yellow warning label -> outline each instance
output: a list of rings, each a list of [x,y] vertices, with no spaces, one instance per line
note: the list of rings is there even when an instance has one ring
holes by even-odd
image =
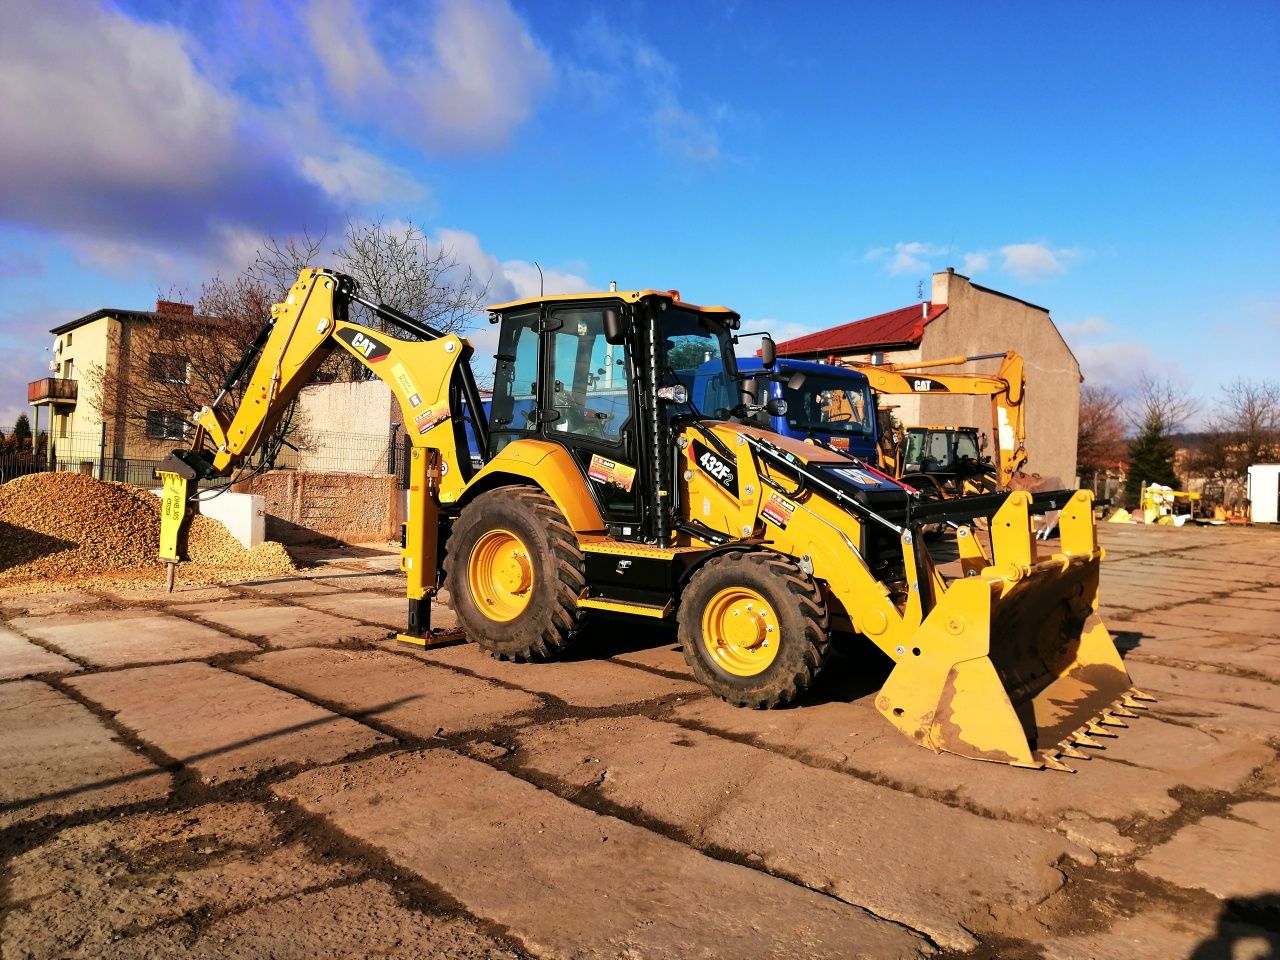
[[[412,379],[403,363],[398,362],[392,366],[391,371],[393,378],[405,395],[411,407],[416,408],[421,405],[422,399]]]

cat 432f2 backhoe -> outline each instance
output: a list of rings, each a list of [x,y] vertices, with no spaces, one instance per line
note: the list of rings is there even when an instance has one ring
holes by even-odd
[[[824,666],[834,633],[867,638],[896,664],[874,702],[882,715],[912,740],[930,749],[1027,767],[1063,769],[1140,703],[1097,608],[1100,551],[1089,492],[1012,493],[925,504],[887,475],[842,454],[743,425],[755,407],[736,370],[733,345],[740,318],[731,309],[685,304],[678,292],[649,290],[540,297],[490,308],[499,329],[491,414],[486,421],[470,366],[471,344],[360,297],[353,279],[325,270],[305,270],[235,373],[249,379],[236,409],[223,409],[221,398],[197,412],[194,443],[167,462],[162,557],[176,561],[177,534],[199,480],[229,475],[259,445],[328,355],[342,350],[384,379],[398,400],[412,444],[409,512],[402,557],[410,606],[404,642],[430,644],[430,598],[445,584],[466,635],[495,656],[525,661],[556,656],[579,635],[589,618],[606,614],[676,621],[689,669],[712,691],[737,706],[769,707],[798,698]],[[922,524],[954,523],[966,576],[944,582],[917,533]],[[1039,557],[1029,516],[1045,509],[1061,509],[1061,552]],[[352,321],[347,309],[360,302],[405,339]],[[991,556],[986,556],[967,524],[980,515],[990,518]],[[467,422],[483,448],[477,468],[468,449]],[[698,370],[703,410],[689,398]],[[723,366],[704,390],[710,360]]]

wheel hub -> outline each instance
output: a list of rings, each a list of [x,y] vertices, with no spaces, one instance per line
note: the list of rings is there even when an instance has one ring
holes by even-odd
[[[756,590],[744,586],[727,588],[714,595],[704,611],[702,626],[703,643],[715,662],[728,673],[739,676],[754,676],[764,671],[776,657],[780,638],[778,617],[769,602]]]
[[[506,529],[495,529],[484,534],[475,544],[468,562],[468,580],[477,608],[490,619],[506,622],[518,617],[528,605],[534,582],[534,572],[528,548],[518,535]]]

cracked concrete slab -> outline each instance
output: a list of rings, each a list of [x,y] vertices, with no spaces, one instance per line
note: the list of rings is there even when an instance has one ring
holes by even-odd
[[[14,619],[11,624],[29,635],[43,640],[69,656],[85,661],[97,667],[115,667],[133,664],[197,659],[227,653],[258,651],[259,647],[247,641],[230,637],[214,629],[162,613],[150,612],[87,611]]]
[[[118,722],[171,757],[194,769],[204,781],[212,783],[254,776],[270,769],[291,764],[331,762],[389,741],[363,725],[263,683],[201,663],[184,663],[132,669],[79,677],[70,681],[83,695],[114,715]]]
[[[641,827],[587,810],[510,775],[441,749],[420,753],[400,754],[309,772],[272,788],[345,832],[380,849],[400,867],[434,883],[476,917],[503,925],[535,955],[583,958],[596,957],[682,958],[705,953],[711,944],[718,958],[912,957],[926,954],[929,944],[910,931],[835,900],[751,869],[711,858]]]
[[[162,798],[169,793],[170,776],[118,739],[112,731],[80,703],[42,682],[19,681],[0,685],[0,725],[4,747],[0,752],[0,827],[44,817],[119,806]]]
[[[728,850],[769,870],[921,931],[945,948],[966,951],[979,945],[970,930],[989,928],[993,910],[1025,911],[1061,888],[1065,877],[1056,865],[1066,857],[1092,864],[1093,855],[1063,837],[1026,825],[992,820],[826,769],[816,769],[767,751],[648,718],[624,717],[559,722],[548,726],[530,726],[517,733],[518,751],[512,760],[521,768],[553,779],[572,798],[596,797],[676,829],[700,848]]]
[[[389,652],[379,651],[343,651],[314,649],[264,654],[238,666],[239,671],[328,703],[340,704],[347,712],[362,714],[405,734],[423,738],[452,735],[510,721],[514,716],[540,708],[543,702],[535,696]]]
[[[1280,802],[1257,800],[1232,805],[1223,816],[1206,817],[1182,829],[1169,840],[1138,861],[1138,870],[1183,887],[1205,890],[1223,899],[1269,898],[1276,902],[1280,885]]]
[[[518,663],[497,660],[481,650],[476,644],[424,650],[416,654],[426,661],[459,667],[475,674],[556,698],[572,706],[596,707],[637,702],[672,695],[701,696],[706,689],[690,680],[676,680],[607,660],[580,659],[555,661],[548,663]]]
[[[333,644],[354,640],[373,640],[385,638],[388,632],[384,627],[370,625],[297,605],[283,605],[264,600],[234,599],[174,607],[174,612],[262,640],[273,648],[284,648]]]
[[[79,671],[81,667],[73,661],[45,649],[7,628],[0,626],[0,680],[11,680],[41,674],[65,674]]]

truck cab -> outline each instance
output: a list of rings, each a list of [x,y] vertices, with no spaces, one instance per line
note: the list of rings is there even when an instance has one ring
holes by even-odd
[[[780,399],[786,402],[786,412],[773,417],[763,410],[752,418],[752,424],[801,441],[815,438],[833,448],[875,464],[879,462],[876,443],[877,425],[876,403],[867,378],[864,374],[825,364],[780,358],[772,371],[780,378],[757,380],[758,401],[762,405],[769,399]],[[766,372],[759,357],[747,357],[738,359],[739,371],[745,375]],[[785,379],[795,373],[803,373],[804,379],[797,389],[789,389]]]

